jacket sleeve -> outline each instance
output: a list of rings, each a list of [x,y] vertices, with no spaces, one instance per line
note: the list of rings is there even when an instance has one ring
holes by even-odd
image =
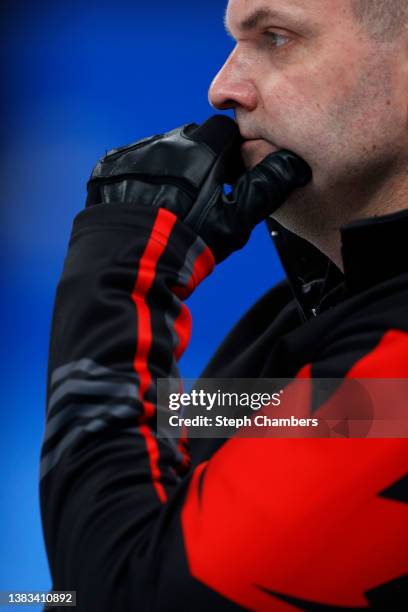
[[[54,590],[76,590],[78,610],[91,611],[247,609],[283,611],[301,609],[310,601],[328,605],[364,607],[368,604],[367,592],[396,580],[404,573],[408,517],[404,503],[378,495],[404,476],[407,448],[404,440],[307,440],[231,439],[208,460],[187,474],[187,458],[181,444],[155,436],[156,379],[178,376],[177,362],[187,345],[192,324],[184,300],[214,267],[214,258],[202,240],[167,210],[102,204],[82,211],[76,218],[64,269],[57,291],[50,346],[46,428],[41,461],[41,509]]]

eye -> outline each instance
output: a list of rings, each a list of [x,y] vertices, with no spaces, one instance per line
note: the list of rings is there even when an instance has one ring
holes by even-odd
[[[268,42],[273,45],[272,46],[276,47],[280,47],[291,41],[290,40],[289,37],[285,36],[284,35],[274,31],[265,31],[264,33],[263,31],[263,36],[268,39]]]

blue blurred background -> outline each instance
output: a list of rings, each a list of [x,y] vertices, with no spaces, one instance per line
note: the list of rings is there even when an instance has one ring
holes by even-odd
[[[207,101],[207,87],[234,45],[222,28],[225,3],[221,0],[194,3],[190,0],[141,2],[118,0],[112,3],[49,1],[4,3],[1,31],[2,109],[1,146],[1,269],[2,361],[1,494],[0,525],[1,533],[0,590],[45,590],[51,586],[41,529],[38,495],[38,460],[44,423],[45,381],[49,330],[55,289],[61,269],[72,220],[84,203],[86,181],[95,162],[107,149],[193,121],[200,122],[213,113]],[[197,377],[222,338],[244,311],[283,274],[264,225],[255,231],[248,247],[222,264],[198,289],[188,303],[194,317],[192,342],[180,365],[184,377]]]

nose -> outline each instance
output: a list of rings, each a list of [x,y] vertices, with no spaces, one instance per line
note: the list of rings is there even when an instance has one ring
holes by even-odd
[[[257,94],[255,86],[246,75],[248,68],[238,55],[238,51],[236,47],[211,83],[208,94],[208,98],[210,105],[217,109],[224,110],[239,107],[243,107],[246,111],[251,111],[255,109],[257,105]]]

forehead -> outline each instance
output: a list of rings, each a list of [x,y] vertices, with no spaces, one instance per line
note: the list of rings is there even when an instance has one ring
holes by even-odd
[[[229,0],[226,10],[225,19],[227,26],[239,29],[248,29],[255,26],[259,22],[266,19],[297,22],[304,21],[312,21],[317,24],[327,24],[346,17],[351,14],[351,0]]]

